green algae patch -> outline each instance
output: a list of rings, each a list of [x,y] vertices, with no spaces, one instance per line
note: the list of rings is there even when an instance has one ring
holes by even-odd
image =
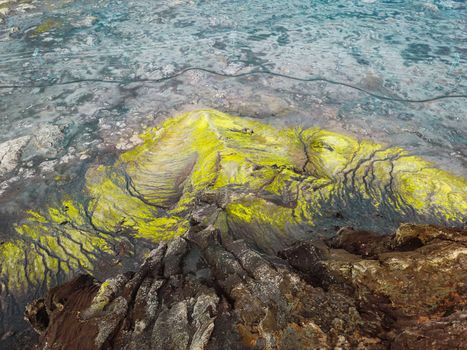
[[[60,28],[63,24],[61,21],[54,19],[50,18],[41,23],[31,32],[31,36],[38,36],[56,29]]]
[[[467,212],[466,181],[440,169],[400,148],[390,147],[321,129],[277,128],[251,119],[232,116],[213,110],[199,110],[168,119],[156,128],[147,129],[140,137],[145,142],[121,155],[113,165],[98,165],[89,169],[81,193],[64,195],[61,203],[39,211],[29,211],[27,218],[16,226],[16,235],[9,241],[0,246],[0,277],[5,281],[9,291],[19,293],[37,285],[48,286],[78,270],[93,272],[101,259],[119,260],[126,242],[148,241],[153,244],[180,236],[189,230],[191,217],[208,193],[223,199],[216,203],[219,212],[212,224],[224,233],[251,240],[263,250],[278,250],[298,232],[306,236],[328,218],[333,219],[336,211],[358,211],[369,217],[375,212],[396,222],[426,220],[446,224],[462,224]]]

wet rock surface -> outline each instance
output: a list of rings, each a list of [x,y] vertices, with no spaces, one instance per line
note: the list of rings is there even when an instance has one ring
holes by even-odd
[[[156,128],[150,128],[133,140],[140,145],[123,152],[114,160],[93,162],[84,175],[85,181],[57,188],[57,192],[44,200],[47,205],[26,211],[22,221],[8,220],[4,226],[12,228],[0,234],[0,335],[23,330],[22,311],[26,303],[80,273],[87,273],[102,281],[119,273],[136,270],[155,245],[186,235],[191,226],[212,226],[224,236],[237,240],[242,239],[257,250],[273,255],[299,240],[332,235],[341,227],[351,226],[383,233],[393,232],[401,222],[412,222],[463,226],[466,210],[465,181],[400,148],[382,145],[317,128],[278,128],[250,119],[230,115],[214,110],[197,110],[170,118]],[[66,129],[51,125],[37,130],[37,134],[18,150],[17,158],[31,163],[30,171],[40,162],[40,168],[44,170],[60,166],[59,150]],[[368,235],[373,245],[379,242],[369,234],[362,232],[357,237]],[[350,251],[357,252],[361,247],[354,241]],[[362,253],[366,257],[376,253],[371,250]],[[57,181],[50,175],[45,175],[52,182]]]
[[[44,298],[35,301],[27,307],[25,315],[40,336],[39,349],[360,349],[461,349],[467,335],[466,286],[467,233],[462,229],[446,229],[433,226],[402,224],[393,236],[380,236],[373,233],[344,228],[333,238],[297,242],[275,255],[265,255],[242,240],[234,240],[198,218],[191,221],[192,226],[188,233],[171,241],[158,244],[137,272],[118,275],[101,283],[88,275],[81,275],[67,283],[50,290]]]
[[[395,231],[401,222],[426,223],[462,227],[466,210],[465,181],[400,148],[383,145],[318,128],[279,128],[251,119],[233,116],[214,110],[196,110],[168,119],[157,127],[149,129],[120,146],[129,149],[110,159],[91,161],[82,181],[71,187],[58,185],[57,192],[44,199],[45,205],[26,211],[21,221],[0,219],[0,348],[17,337],[24,328],[23,309],[28,302],[79,274],[88,274],[100,280],[138,269],[153,249],[163,243],[182,239],[186,246],[174,246],[168,242],[162,264],[165,280],[180,274],[183,278],[179,284],[187,291],[185,277],[195,274],[195,283],[205,288],[204,279],[224,280],[211,265],[230,275],[237,272],[226,265],[223,252],[214,262],[207,259],[204,249],[211,247],[206,234],[195,235],[208,227],[222,239],[213,243],[222,251],[225,242],[244,240],[244,246],[235,247],[237,255],[252,250],[273,256],[300,240],[331,236],[342,227],[351,226],[384,234]],[[50,169],[60,167],[63,143],[70,128],[51,124],[44,128],[37,128],[36,135],[17,145],[3,145],[7,151],[8,175],[39,169],[50,182],[61,181],[45,173]],[[366,260],[350,271],[340,254],[330,258],[315,246],[307,261],[317,253],[332,268],[340,268],[341,278],[356,275],[378,293],[389,293],[388,287],[366,280],[366,271],[377,270],[376,258],[391,248],[390,243],[369,232],[343,229],[338,239],[326,243],[331,247],[342,247]],[[263,335],[256,337],[250,328],[259,325],[260,319],[244,325],[258,346],[272,346],[285,337],[285,325],[273,326]],[[310,275],[302,278],[302,282],[324,288],[331,273],[311,261],[306,265]],[[420,249],[435,233],[414,238],[407,234],[397,238],[405,249]],[[256,287],[258,277],[254,277],[249,288],[251,296],[261,295],[253,289],[281,290],[277,283]],[[401,282],[395,273],[386,275],[397,286],[411,291],[410,276]],[[293,292],[281,291],[288,296],[276,309],[286,316],[290,311],[284,306],[294,302]],[[404,269],[409,262],[397,263],[388,258],[384,264]],[[176,262],[186,255],[192,260],[183,261],[184,270],[176,270]],[[130,301],[126,297],[119,300],[119,310],[124,310]],[[446,284],[457,281],[441,275],[439,280]],[[168,314],[164,325],[180,318]],[[219,290],[208,284],[210,297]],[[307,292],[300,292],[299,300],[310,298]],[[267,304],[270,297],[266,294],[259,299]],[[332,313],[342,314],[342,309],[332,307]],[[402,302],[419,303],[418,298],[408,299]],[[35,318],[43,319],[44,312],[37,312]],[[239,283],[227,279],[233,289]],[[188,333],[187,344],[192,342],[193,334]],[[283,275],[269,279],[291,279]],[[192,241],[204,248],[195,250]],[[303,306],[305,315],[312,306]],[[77,156],[82,152],[78,148],[72,153]],[[267,307],[259,305],[254,313]],[[448,287],[441,285],[438,294]],[[36,187],[31,178],[29,187]],[[423,272],[428,280],[432,274]]]
[[[0,143],[0,179],[6,174],[11,171],[16,167],[19,160],[21,154],[21,150],[29,141],[29,137],[25,136],[13,140],[9,140],[2,143]]]

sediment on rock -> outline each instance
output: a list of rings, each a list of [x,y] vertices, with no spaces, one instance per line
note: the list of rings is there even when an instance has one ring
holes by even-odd
[[[461,349],[467,336],[465,279],[467,252],[466,230],[441,228],[425,225],[401,225],[393,236],[385,236],[344,228],[335,237],[325,240],[299,241],[274,256],[260,253],[243,240],[233,240],[212,226],[193,221],[191,229],[185,236],[157,245],[138,271],[117,276],[101,283],[86,274],[49,291],[47,295],[27,306],[26,316],[40,336],[39,349],[342,349]]]

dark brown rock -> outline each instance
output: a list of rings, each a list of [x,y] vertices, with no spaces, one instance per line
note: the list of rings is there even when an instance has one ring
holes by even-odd
[[[405,350],[428,349],[466,349],[465,339],[467,339],[467,312],[457,312],[447,317],[444,317],[438,320],[419,320],[419,323],[402,331],[401,333],[397,335],[391,347],[391,350]]]
[[[186,236],[159,245],[136,273],[117,276],[101,284],[88,276],[81,276],[50,291],[46,297],[30,304],[25,315],[40,335],[39,349],[322,349],[462,349],[467,330],[465,269],[467,253],[465,231],[438,228],[431,226],[402,225],[395,235],[386,237],[344,228],[332,240],[299,242],[279,253],[278,257],[263,255],[241,240],[233,241],[210,226],[196,224]]]

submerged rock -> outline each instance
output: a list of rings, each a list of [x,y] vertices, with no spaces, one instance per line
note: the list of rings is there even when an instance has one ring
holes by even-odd
[[[69,194],[62,194],[62,200],[41,210],[29,211],[25,220],[14,227],[15,232],[0,247],[0,310],[5,317],[0,318],[0,333],[8,331],[20,305],[34,293],[60,283],[79,271],[103,278],[118,271],[132,269],[155,244],[175,239],[186,234],[192,226],[206,226],[207,222],[222,235],[235,239],[242,239],[259,251],[273,254],[300,239],[308,239],[315,236],[314,232],[324,232],[346,225],[386,231],[404,221],[462,225],[467,213],[466,184],[463,179],[436,168],[428,162],[396,147],[388,147],[320,129],[277,128],[250,119],[231,116],[212,110],[201,110],[168,119],[160,127],[149,129],[139,137],[143,143],[125,152],[111,165],[96,165],[87,171],[82,189]],[[61,130],[55,129],[46,135],[59,135]],[[39,145],[48,153],[48,142]]]
[[[30,140],[30,136],[23,136],[18,138],[0,143],[0,179],[4,176],[9,172],[13,171],[17,166],[20,159],[23,148],[27,145]]]
[[[353,231],[352,236],[343,230],[336,238],[325,241],[301,241],[280,252],[279,257],[260,253],[242,240],[233,240],[212,227],[194,227],[184,236],[158,245],[137,272],[119,275],[100,283],[89,275],[82,275],[63,285],[50,290],[44,299],[38,299],[27,308],[26,316],[40,335],[39,349],[280,349],[460,349],[467,334],[465,279],[467,252],[465,231],[439,228],[431,226],[402,225],[393,237]],[[371,254],[367,254],[366,241],[370,246]]]
[[[31,5],[32,0],[0,0],[0,24],[1,24],[10,16],[12,12],[24,12],[35,8],[35,7],[32,3]]]
[[[51,125],[44,125],[38,128],[35,132],[27,146],[23,151],[22,158],[26,161],[32,158],[37,157],[43,158],[47,159],[56,158],[61,150],[61,145],[63,141],[64,137],[62,130],[59,126],[50,124]]]

